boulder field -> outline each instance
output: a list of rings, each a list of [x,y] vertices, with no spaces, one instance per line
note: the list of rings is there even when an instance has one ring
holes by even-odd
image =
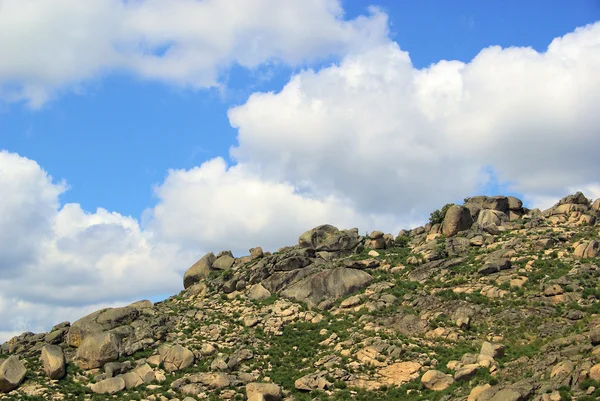
[[[429,224],[393,233],[375,231],[361,236],[358,229],[344,230],[325,224],[300,234],[297,244],[270,253],[257,246],[241,257],[227,250],[204,255],[183,274],[183,291],[161,302],[140,301],[123,307],[101,309],[74,322],[61,322],[45,333],[23,333],[0,346],[0,400],[142,400],[146,401],[241,400],[415,400],[521,401],[600,400],[600,199],[592,201],[579,192],[562,199],[546,211],[527,209],[521,200],[508,196],[475,196],[432,213]]]

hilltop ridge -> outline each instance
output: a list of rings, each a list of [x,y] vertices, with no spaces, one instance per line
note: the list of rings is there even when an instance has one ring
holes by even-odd
[[[58,323],[49,333],[23,333],[0,346],[0,400],[103,400],[109,397],[119,400],[345,400],[431,400],[508,401],[594,400],[600,398],[600,198],[592,202],[580,192],[563,198],[547,211],[529,210],[515,196],[467,197],[462,205],[449,204],[431,214],[429,224],[394,234],[376,231],[360,236],[358,228],[344,230],[325,224],[301,234],[297,243],[269,254],[259,247],[250,249],[248,255],[236,257],[228,250],[206,254],[185,272],[182,292],[161,302],[140,301],[124,307],[102,309],[73,322]]]

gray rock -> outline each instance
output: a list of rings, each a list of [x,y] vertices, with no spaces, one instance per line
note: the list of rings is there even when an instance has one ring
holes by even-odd
[[[82,318],[73,323],[70,328],[67,335],[67,343],[72,346],[79,347],[83,340],[88,334],[99,333],[113,329],[123,325],[129,324],[136,320],[140,314],[140,309],[133,306],[128,306],[117,308],[108,308],[97,311]]]
[[[489,356],[493,358],[496,358],[504,356],[504,349],[505,349],[504,345],[491,343],[486,341],[482,345],[480,352],[481,355]]]
[[[501,212],[507,212],[509,209],[509,205],[510,203],[508,198],[504,196],[494,196],[486,199],[483,206],[483,209],[493,210]]]
[[[27,372],[27,370],[17,356],[11,355],[0,365],[0,393],[7,393],[17,388],[24,379]]]
[[[231,256],[227,254],[224,254],[216,259],[213,263],[212,266],[213,269],[224,270],[231,268],[235,261],[235,259]]]
[[[457,234],[458,232],[469,229],[473,222],[470,211],[465,207],[456,205],[452,205],[447,211],[442,225],[442,232],[445,236],[450,237]]]
[[[311,248],[317,251],[349,251],[355,248],[359,242],[358,236],[350,231],[339,231],[336,227],[329,225],[321,225],[302,234],[299,239],[299,246],[303,248]]]
[[[521,211],[523,206],[523,204],[521,200],[517,198],[512,196],[508,196],[507,198],[508,202],[508,209],[512,211]]]
[[[281,292],[281,295],[301,302],[305,302],[311,307],[315,307],[322,301],[328,298],[337,299],[367,286],[372,280],[372,276],[363,271],[359,270],[340,267],[330,270],[325,270],[308,277],[292,285]]]
[[[481,210],[478,216],[477,222],[480,226],[493,225],[500,226],[504,222],[509,221],[509,217],[504,213],[500,211],[494,210]]]
[[[191,286],[199,282],[208,276],[213,265],[216,259],[215,255],[212,252],[205,255],[198,261],[187,270],[184,275],[184,288],[186,289]]]
[[[102,367],[106,363],[114,361],[118,359],[120,355],[119,350],[119,343],[117,337],[111,333],[96,333],[86,336],[77,351],[74,361],[76,365],[85,370]]]
[[[161,353],[161,356],[164,367],[168,372],[178,371],[186,368],[190,366],[194,363],[195,356],[190,350],[180,345],[174,345],[173,347],[168,347],[164,353]]]
[[[280,401],[283,395],[282,390],[280,386],[272,383],[258,383],[254,382],[246,384],[246,393],[248,401]]]
[[[259,283],[252,286],[248,291],[248,298],[258,301],[261,301],[266,299],[270,297],[271,296],[271,292],[266,289],[263,285]]]
[[[114,394],[125,389],[126,385],[125,386],[125,381],[122,376],[118,376],[118,377],[106,379],[96,383],[90,385],[91,390],[95,393],[100,394]]]
[[[45,345],[42,349],[41,355],[41,359],[43,364],[43,368],[45,373],[50,379],[57,380],[61,379],[65,376],[66,372],[66,362],[65,357],[63,351],[61,347],[56,345]]]
[[[249,249],[250,254],[250,258],[253,260],[262,258],[264,255],[263,249],[260,247],[257,247]]]

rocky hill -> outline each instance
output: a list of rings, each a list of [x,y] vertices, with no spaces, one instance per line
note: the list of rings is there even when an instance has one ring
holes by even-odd
[[[329,225],[319,226],[301,235],[297,244],[271,254],[254,247],[248,256],[234,257],[229,251],[205,255],[185,273],[183,292],[160,303],[141,301],[124,307],[100,310],[72,323],[60,323],[47,333],[24,333],[0,346],[0,400],[272,400],[453,400],[490,401],[600,399],[600,223],[600,200],[592,202],[579,193],[564,198],[547,211],[528,210],[514,197],[474,197],[432,213],[430,224],[393,235],[376,231],[362,237],[357,229],[341,230]]]

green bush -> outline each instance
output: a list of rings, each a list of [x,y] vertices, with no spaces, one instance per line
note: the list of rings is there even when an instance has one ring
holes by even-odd
[[[436,224],[440,224],[442,223],[449,208],[455,204],[453,203],[449,203],[445,205],[444,205],[441,210],[436,210],[430,214],[429,223],[433,225]]]

